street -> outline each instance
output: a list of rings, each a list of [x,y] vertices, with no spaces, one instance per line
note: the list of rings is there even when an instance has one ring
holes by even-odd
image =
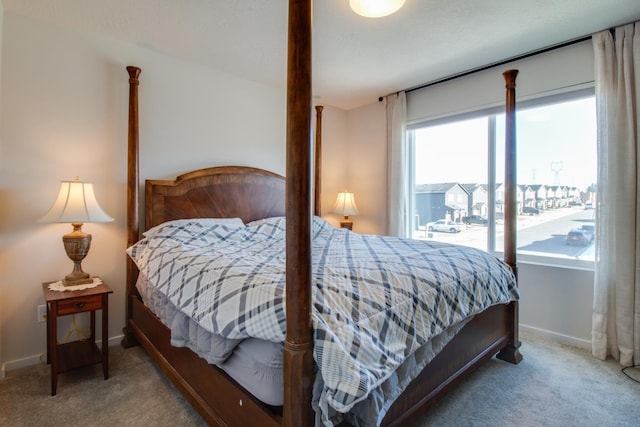
[[[552,256],[575,259],[594,260],[594,241],[585,246],[571,246],[566,244],[566,235],[572,229],[579,228],[584,224],[593,224],[594,210],[577,207],[568,207],[543,211],[541,214],[532,216],[520,215],[517,219],[517,244],[518,252],[536,255]],[[487,227],[480,225],[468,225],[464,231],[455,234],[447,233],[428,233],[424,229],[416,231],[414,238],[440,241],[487,249]],[[497,223],[496,242],[496,248],[500,250],[503,246],[503,224],[501,220]]]
[[[559,209],[568,213],[566,216],[559,216],[522,229],[518,226],[518,238],[517,245],[518,251],[528,253],[561,256],[572,258],[585,259],[594,259],[594,241],[585,246],[571,246],[566,244],[566,234],[572,229],[579,229],[584,224],[593,224],[593,210],[588,210],[576,208]],[[552,213],[547,211],[538,216],[544,218],[544,216]],[[503,245],[502,239],[498,244]]]

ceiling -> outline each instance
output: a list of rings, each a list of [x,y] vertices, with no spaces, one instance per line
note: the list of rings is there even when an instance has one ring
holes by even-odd
[[[373,102],[379,97],[580,37],[615,26],[640,20],[640,0],[406,0],[404,7],[394,15],[379,19],[363,18],[350,11],[347,0],[316,0],[314,5],[313,52],[313,95],[318,102],[349,110]],[[2,0],[5,13],[16,13],[99,36],[131,43],[189,61],[205,65],[268,85],[285,88],[286,82],[287,0]]]

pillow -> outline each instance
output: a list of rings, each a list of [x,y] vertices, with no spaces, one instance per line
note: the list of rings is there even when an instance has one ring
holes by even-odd
[[[286,231],[286,217],[273,217],[254,221],[247,224],[247,228],[252,226],[254,233],[262,234],[268,237],[275,237],[284,236]],[[316,235],[322,232],[330,231],[329,232],[336,230],[334,227],[321,217],[315,216],[314,215],[312,225],[312,234]]]
[[[237,228],[241,228],[246,226],[240,218],[194,218],[192,219],[183,219],[168,221],[153,227],[142,233],[144,237],[150,238],[154,236],[159,230],[168,225],[176,226],[180,227],[189,224],[198,224],[205,227],[215,225],[221,225],[232,229]]]
[[[312,231],[314,237],[322,233],[331,233],[336,231],[336,228],[324,219],[324,218],[317,216],[313,216]]]
[[[257,220],[251,222],[247,224],[247,227],[251,229],[252,232],[256,234],[260,234],[267,237],[275,238],[280,237],[284,237],[286,229],[286,219],[283,215],[279,217],[274,217]]]

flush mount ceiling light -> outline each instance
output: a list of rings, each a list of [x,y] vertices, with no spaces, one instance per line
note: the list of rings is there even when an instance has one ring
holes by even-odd
[[[399,10],[405,2],[405,0],[349,0],[350,6],[354,12],[362,16],[371,18],[382,17],[392,14]]]

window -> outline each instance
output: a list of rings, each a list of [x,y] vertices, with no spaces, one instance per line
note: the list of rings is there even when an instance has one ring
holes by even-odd
[[[517,121],[518,215],[517,248],[520,259],[571,266],[592,267],[594,256],[593,240],[595,188],[597,167],[595,101],[593,90],[518,103]],[[493,111],[483,112],[413,125],[408,136],[414,160],[413,184],[415,213],[412,226],[414,238],[446,241],[481,248],[495,253],[503,251],[502,209],[504,172],[504,114]],[[460,232],[437,232],[431,224],[442,219],[461,224]]]

